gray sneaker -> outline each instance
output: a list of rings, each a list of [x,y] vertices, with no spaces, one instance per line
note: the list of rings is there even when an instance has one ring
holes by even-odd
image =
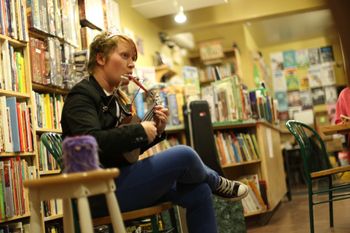
[[[248,186],[238,181],[236,181],[230,180],[220,176],[219,178],[219,182],[218,186],[215,191],[213,191],[214,194],[225,199],[228,199],[232,201],[237,201],[242,199],[248,195]]]

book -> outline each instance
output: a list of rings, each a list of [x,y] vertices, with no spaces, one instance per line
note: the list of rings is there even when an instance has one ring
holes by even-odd
[[[290,50],[288,51],[283,51],[283,60],[284,68],[286,69],[291,68],[295,68],[297,64],[296,59],[295,52],[294,50]]]
[[[300,91],[299,96],[300,94],[300,99],[301,105],[303,110],[308,109],[309,109],[313,108],[313,104],[312,95],[310,91]]]
[[[294,70],[286,70],[285,73],[285,77],[287,86],[287,90],[290,91],[299,90],[300,85],[299,80],[296,74],[296,71]]]
[[[283,91],[279,91],[275,92],[275,98],[278,102],[278,111],[283,112],[283,111],[287,111],[288,109],[288,101],[289,103],[288,99],[287,92]]]
[[[333,48],[330,44],[330,46],[325,46],[320,48],[320,50],[321,62],[324,63],[329,62],[333,62],[334,60]]]
[[[338,98],[337,89],[335,86],[326,86],[325,88],[324,86],[325,98],[325,103],[329,104],[333,104],[336,103]]]
[[[325,92],[323,88],[321,87],[319,88],[315,88],[311,89],[313,102],[314,105],[320,105],[325,104]]]
[[[292,92],[288,92],[288,105],[289,107],[296,106],[301,106],[302,102],[301,104],[300,93],[299,91],[290,91]]]
[[[308,51],[309,62],[310,66],[317,65],[321,63],[320,55],[320,51],[319,48],[309,48]]]
[[[16,97],[7,97],[6,100],[6,105],[9,109],[10,117],[10,124],[12,135],[12,137],[13,147],[11,152],[20,152],[20,146],[19,129],[17,112],[16,101]]]
[[[309,65],[309,61],[308,50],[306,49],[299,49],[301,50],[296,50],[295,53],[296,57],[296,61],[297,67],[301,68],[308,67]]]

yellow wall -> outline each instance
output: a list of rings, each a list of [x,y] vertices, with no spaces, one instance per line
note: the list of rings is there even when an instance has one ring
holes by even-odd
[[[155,51],[159,51],[161,45],[160,41],[158,37],[158,33],[161,29],[149,20],[145,18],[139,13],[131,7],[131,0],[118,0],[120,12],[120,18],[122,29],[125,27],[134,32],[135,37],[139,37],[143,40],[144,54],[143,56],[140,53],[136,66],[153,66],[153,56],[155,53]]]
[[[296,50],[300,49],[320,47],[328,45],[332,45],[334,53],[335,60],[337,65],[335,66],[336,80],[337,85],[346,85],[347,83],[344,72],[343,63],[339,41],[335,38],[320,37],[306,40],[300,40],[295,42],[289,43],[280,44],[268,47],[262,48],[261,49],[265,59],[266,64],[270,67],[270,61],[269,57],[271,53],[283,51],[288,50]]]

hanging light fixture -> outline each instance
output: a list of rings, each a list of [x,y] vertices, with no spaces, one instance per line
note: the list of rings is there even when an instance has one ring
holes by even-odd
[[[180,6],[179,8],[179,12],[176,14],[174,18],[175,22],[181,24],[187,21],[187,17],[184,13],[183,6]]]

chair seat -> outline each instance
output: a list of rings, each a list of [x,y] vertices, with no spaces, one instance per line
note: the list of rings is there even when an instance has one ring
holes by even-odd
[[[346,166],[344,166],[332,168],[316,172],[312,172],[311,175],[311,179],[323,177],[339,173],[344,172],[350,171],[350,165]]]
[[[150,207],[131,211],[122,213],[123,222],[124,221],[132,220],[134,219],[143,218],[159,214],[164,211],[172,208],[173,204],[170,202],[166,202]],[[102,217],[93,219],[93,225],[96,226],[100,225],[109,224],[111,223],[111,219],[110,216],[105,216],[107,217]]]

